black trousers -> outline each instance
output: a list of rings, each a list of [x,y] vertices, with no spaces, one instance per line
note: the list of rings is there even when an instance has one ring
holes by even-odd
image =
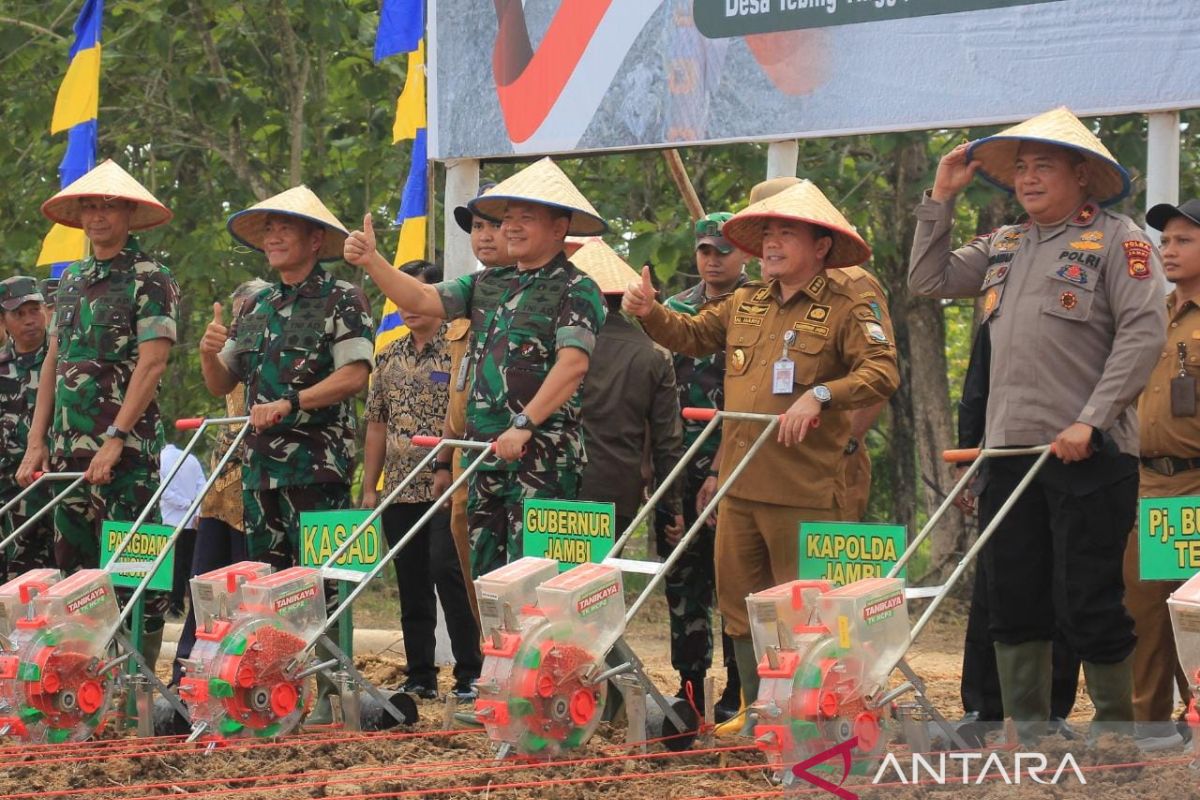
[[[203,574],[193,572],[193,564],[195,544],[197,536],[197,530],[193,528],[183,528],[174,548],[174,555],[173,578],[169,609],[174,610],[182,610],[184,597],[189,588],[188,583],[193,574]]]
[[[218,568],[246,560],[246,538],[244,533],[218,519],[201,517],[196,532],[190,576],[201,575]],[[181,661],[188,658],[195,643],[196,622],[194,609],[189,609],[177,648],[172,681],[178,683],[182,670]]]
[[[990,634],[995,641],[1006,644],[1054,640],[1059,630],[1072,650],[1085,662],[1114,665],[1131,655],[1135,641],[1133,622],[1123,604],[1123,554],[1136,514],[1138,484],[1136,459],[1119,453],[1101,453],[1077,464],[1065,465],[1052,456],[1002,522],[982,552]],[[988,523],[1032,465],[1033,458],[1011,457],[991,460],[979,504],[981,521]]]
[[[436,605],[440,598],[455,660],[454,675],[456,682],[468,682],[479,677],[482,666],[478,629],[468,598],[466,585],[451,532],[449,509],[440,509],[393,560],[397,578],[401,608],[401,626],[404,638],[409,679],[430,687],[436,687],[435,641]],[[394,546],[430,507],[431,503],[394,503],[384,510],[382,516],[383,528],[390,546]]]
[[[993,639],[989,631],[986,568],[981,560],[977,567],[965,637],[960,692],[964,711],[977,713],[981,721],[998,722],[1004,719],[1002,699]],[[1051,718],[1068,718],[1076,701],[1081,660],[1074,653],[1060,632],[1056,632],[1053,648],[1053,664],[1051,698]]]

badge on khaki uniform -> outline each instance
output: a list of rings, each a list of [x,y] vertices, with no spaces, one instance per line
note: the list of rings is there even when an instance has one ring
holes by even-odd
[[[1060,296],[1060,305],[1065,309],[1070,310],[1075,308],[1078,302],[1078,299],[1074,292],[1068,291],[1064,291]]]
[[[746,356],[744,350],[737,348],[731,353],[731,360],[735,368],[741,369],[746,364]]]
[[[832,307],[818,304],[814,304],[806,311],[805,320],[816,322],[825,322]]]

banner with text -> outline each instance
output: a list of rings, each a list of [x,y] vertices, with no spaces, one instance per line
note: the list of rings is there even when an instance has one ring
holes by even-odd
[[[1180,66],[1200,60],[1200,19],[1193,0],[792,0],[606,0],[570,3],[559,0],[483,3],[473,0],[429,0],[429,152],[431,159],[480,158],[812,137],[1008,123],[1066,104],[1083,116],[1200,106],[1200,81],[1157,77],[1179,75]]]
[[[606,503],[536,499],[526,499],[523,508],[523,555],[550,558],[558,561],[560,573],[581,563],[599,563],[609,554],[615,539],[615,507],[613,503]]]
[[[840,586],[865,578],[884,577],[897,561],[906,544],[906,527],[898,525],[837,522],[802,522],[799,530],[800,544],[799,579],[829,580]],[[898,577],[905,577],[903,569]]]
[[[139,562],[153,562],[161,552],[173,531],[173,527],[159,524],[143,523],[120,556],[120,563]],[[102,523],[100,562],[106,568],[112,559],[112,555],[131,529],[132,521],[127,522],[107,520]],[[170,592],[172,588],[175,552],[173,547],[148,583],[149,590]],[[146,574],[131,571],[112,574],[114,587],[136,588]]]
[[[1139,502],[1139,537],[1138,542],[1140,575],[1143,580],[1188,580],[1200,570],[1200,497],[1143,498]]]
[[[301,514],[300,549],[302,566],[320,568],[350,537],[353,531],[367,519],[371,512],[367,509],[305,512]],[[382,535],[380,519],[376,520],[356,538],[350,546],[325,573],[325,577],[354,582],[359,582],[366,573],[376,566],[387,549]]]

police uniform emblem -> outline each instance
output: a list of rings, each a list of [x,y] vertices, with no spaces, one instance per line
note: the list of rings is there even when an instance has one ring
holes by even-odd
[[[1072,264],[1062,266],[1056,271],[1056,275],[1063,279],[1081,286],[1087,285],[1088,281],[1088,275],[1081,267]]]
[[[824,322],[828,317],[830,310],[829,306],[814,304],[807,312],[805,318],[807,320],[817,322]]]
[[[746,357],[744,350],[739,347],[732,352],[731,359],[734,367],[739,369],[745,365]]]
[[[1060,296],[1060,303],[1063,308],[1067,310],[1071,310],[1075,308],[1078,302],[1078,299],[1074,292],[1068,291],[1064,291]]]
[[[1151,254],[1150,245],[1143,241],[1132,240],[1123,243],[1123,248],[1127,259],[1128,273],[1132,278],[1140,280],[1150,277],[1149,263]]]
[[[1075,241],[1071,242],[1071,247],[1084,250],[1100,250],[1104,248],[1103,241],[1104,235],[1102,231],[1087,231],[1080,236],[1079,241]]]
[[[1074,223],[1079,224],[1086,224],[1092,221],[1096,214],[1096,208],[1093,204],[1089,203],[1081,208],[1077,215],[1073,220]]]
[[[983,313],[987,315],[992,313],[996,307],[1000,293],[994,288],[989,290],[985,296],[983,304]]]

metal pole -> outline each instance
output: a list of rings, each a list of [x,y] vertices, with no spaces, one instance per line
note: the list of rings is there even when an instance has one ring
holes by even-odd
[[[768,145],[766,179],[781,177],[793,177],[797,175],[798,159],[798,141],[794,140],[772,142]]]
[[[14,503],[41,481],[72,480],[70,484],[39,509],[19,526],[0,543],[0,552],[2,552],[26,530],[31,527],[69,494],[84,482],[84,473],[78,472],[64,472],[62,473],[45,473],[28,487],[11,502]]]
[[[445,266],[445,276],[447,280],[470,274],[477,270],[477,263],[471,251],[469,237],[459,229],[452,216],[452,209],[468,202],[476,196],[480,181],[480,161],[472,159],[447,160],[444,198],[445,220],[443,239],[443,262]],[[434,221],[431,214],[429,221],[431,229]],[[431,261],[434,254],[430,253]]]
[[[1179,200],[1180,178],[1180,117],[1177,111],[1148,114],[1146,188],[1146,210],[1160,203],[1176,204]],[[1160,243],[1160,233],[1148,227],[1146,231],[1156,245]]]

